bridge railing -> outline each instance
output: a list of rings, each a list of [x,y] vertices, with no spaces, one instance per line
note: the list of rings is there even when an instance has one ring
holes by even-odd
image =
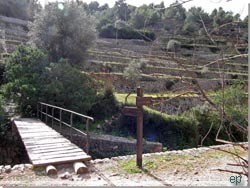
[[[65,125],[70,128],[70,137],[72,141],[72,130],[74,130],[79,133],[85,136],[86,138],[86,143],[85,148],[87,155],[89,152],[90,143],[89,126],[89,120],[94,121],[94,119],[92,117],[88,116],[60,107],[45,103],[39,102],[37,106],[37,116],[39,119],[39,116],[42,121],[44,115],[45,117],[45,123],[48,124],[48,118],[51,118],[52,122],[52,128],[54,125],[54,121],[56,121],[59,123],[60,131],[62,130],[62,125]],[[73,126],[73,116],[78,116],[86,120],[86,133],[74,127]],[[70,123],[63,121],[62,116],[62,112],[66,112],[69,113],[70,117]],[[59,118],[55,117],[55,111],[56,109],[59,113]],[[50,111],[52,113],[49,113],[49,109]]]

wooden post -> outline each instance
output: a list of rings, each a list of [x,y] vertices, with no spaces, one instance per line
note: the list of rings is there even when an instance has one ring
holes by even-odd
[[[137,103],[138,112],[137,117],[137,159],[136,163],[137,161],[137,166],[140,168],[142,168],[142,149],[143,151],[142,147],[143,131],[143,109],[142,105],[138,105]],[[137,89],[137,97],[143,97],[143,92],[141,88],[139,86]]]
[[[152,97],[143,97],[143,92],[141,88],[139,87],[137,88],[136,107],[125,107],[122,109],[122,113],[125,115],[130,116],[135,116],[137,119],[137,157],[136,162],[138,167],[141,168],[142,168],[142,155],[143,147],[142,149],[143,131],[143,105],[149,105],[153,104],[153,102]]]
[[[54,107],[52,107],[52,127],[54,127]]]
[[[87,167],[84,163],[80,162],[75,162],[73,165],[75,173],[77,174],[81,174],[86,173],[88,172],[88,168]]]
[[[47,117],[48,113],[48,106],[46,104],[46,118],[45,116],[46,120],[45,119],[47,125],[47,121],[48,117],[47,119],[48,115]]]
[[[39,104],[37,102],[37,117],[39,120]]]
[[[86,126],[86,135],[87,133],[86,138],[86,153],[89,154],[90,142],[89,129],[89,119],[87,119]]]
[[[49,164],[46,168],[46,174],[49,175],[56,175],[57,174],[57,170],[54,166],[50,165]]]
[[[62,125],[62,110],[60,108],[60,118],[59,116],[60,122],[59,123],[60,127],[60,131],[61,133]]]
[[[70,132],[70,136],[72,142],[72,133],[73,119],[73,113],[71,113],[70,120],[70,127],[71,125]]]
[[[41,122],[42,120],[43,110],[42,112],[43,105],[41,103],[41,112],[40,110],[41,114]]]

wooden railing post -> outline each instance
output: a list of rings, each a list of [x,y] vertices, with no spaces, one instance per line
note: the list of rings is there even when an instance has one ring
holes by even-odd
[[[45,116],[46,120],[45,119],[47,125],[47,121],[48,117],[47,119],[48,115],[47,117],[48,113],[48,106],[46,104],[46,118]]]
[[[52,106],[52,128],[54,125],[54,108]]]
[[[70,130],[70,136],[72,142],[72,133],[73,119],[73,113],[71,113],[70,120],[70,127],[71,125]]]
[[[89,119],[87,119],[86,124],[86,153],[89,154],[90,142],[89,128]]]
[[[43,105],[41,103],[41,112],[40,110],[41,114],[41,121],[42,121],[43,109]]]
[[[45,114],[45,122],[48,126],[48,120],[49,122],[51,117],[52,118],[51,122],[51,126],[54,127],[55,125],[55,121],[59,122],[60,130],[56,130],[59,131],[61,134],[62,130],[62,125],[65,125],[70,128],[70,140],[73,141],[73,136],[74,130],[82,134],[84,136],[81,138],[86,139],[86,146],[85,144],[86,153],[89,153],[90,147],[90,143],[89,124],[89,120],[94,120],[92,117],[88,116],[69,110],[63,108],[48,104],[40,102],[37,105],[37,115],[39,118],[39,112],[41,115],[41,121],[43,121],[43,117]],[[73,121],[74,115],[79,116],[84,118],[84,121],[86,118],[86,133],[80,130],[79,130],[73,126]],[[70,124],[68,121],[64,121],[63,117],[62,116],[64,112],[70,113]],[[56,116],[55,118],[55,109],[57,110],[58,108],[59,112],[59,120]],[[43,112],[44,106],[46,107],[45,112]],[[50,111],[51,108],[51,113]],[[49,117],[49,121],[48,119]]]
[[[39,118],[39,104],[37,102],[37,118]]]
[[[60,127],[60,131],[61,133],[62,125],[62,109],[60,109],[60,118],[59,116],[60,122],[59,123]]]

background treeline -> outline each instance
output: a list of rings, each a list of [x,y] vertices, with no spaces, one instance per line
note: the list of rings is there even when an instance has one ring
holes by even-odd
[[[34,17],[36,13],[37,13],[41,10],[42,6],[39,4],[38,0],[0,0],[0,15],[9,17],[18,18],[24,20],[33,20]]]
[[[247,33],[243,31],[247,28],[247,16],[243,19],[241,19],[239,14],[235,14],[230,11],[226,11],[221,7],[213,10],[210,14],[206,12],[200,7],[193,7],[187,10],[177,1],[168,7],[164,6],[164,2],[157,4],[152,3],[148,5],[144,5],[137,7],[127,4],[125,0],[117,0],[112,8],[108,4],[100,5],[97,1],[93,1],[88,4],[88,3],[76,0],[77,4],[83,7],[88,14],[94,16],[96,19],[96,27],[100,37],[130,39],[136,39],[155,40],[155,35],[161,32],[173,36],[179,35],[190,36],[204,35],[205,33],[204,25],[210,34],[221,36],[230,37],[238,35],[239,39],[247,42]],[[42,8],[38,1],[39,0],[0,0],[0,15],[28,20],[33,20],[36,13],[39,13]]]
[[[96,17],[97,21],[97,29],[101,37],[110,37],[110,33],[117,29],[119,34],[115,37],[122,38],[131,38],[126,36],[126,34],[121,34],[121,29],[129,35],[128,29],[132,31],[139,30],[154,32],[158,33],[161,31],[170,35],[179,35],[194,36],[207,34],[204,28],[205,25],[208,32],[214,35],[230,37],[240,34],[239,37],[242,37],[243,40],[247,41],[247,34],[242,31],[241,29],[247,28],[247,16],[242,20],[239,14],[235,14],[230,11],[226,11],[221,7],[213,10],[210,14],[206,12],[200,7],[193,7],[187,10],[182,5],[177,2],[167,7],[165,7],[164,3],[144,5],[137,7],[127,4],[125,0],[118,0],[113,7],[110,7],[106,4],[100,6],[98,2],[94,1],[88,4],[83,2],[79,2],[85,9],[87,13]],[[155,36],[150,39],[154,40]],[[149,36],[153,35],[151,32]],[[110,32],[106,31],[110,29]]]

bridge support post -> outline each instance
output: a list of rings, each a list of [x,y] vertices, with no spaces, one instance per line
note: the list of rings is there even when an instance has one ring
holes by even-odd
[[[54,166],[50,165],[46,167],[46,174],[49,175],[56,175],[57,174],[57,170]]]
[[[75,173],[78,174],[82,174],[88,172],[88,168],[87,167],[84,163],[80,162],[75,162],[73,165]]]

